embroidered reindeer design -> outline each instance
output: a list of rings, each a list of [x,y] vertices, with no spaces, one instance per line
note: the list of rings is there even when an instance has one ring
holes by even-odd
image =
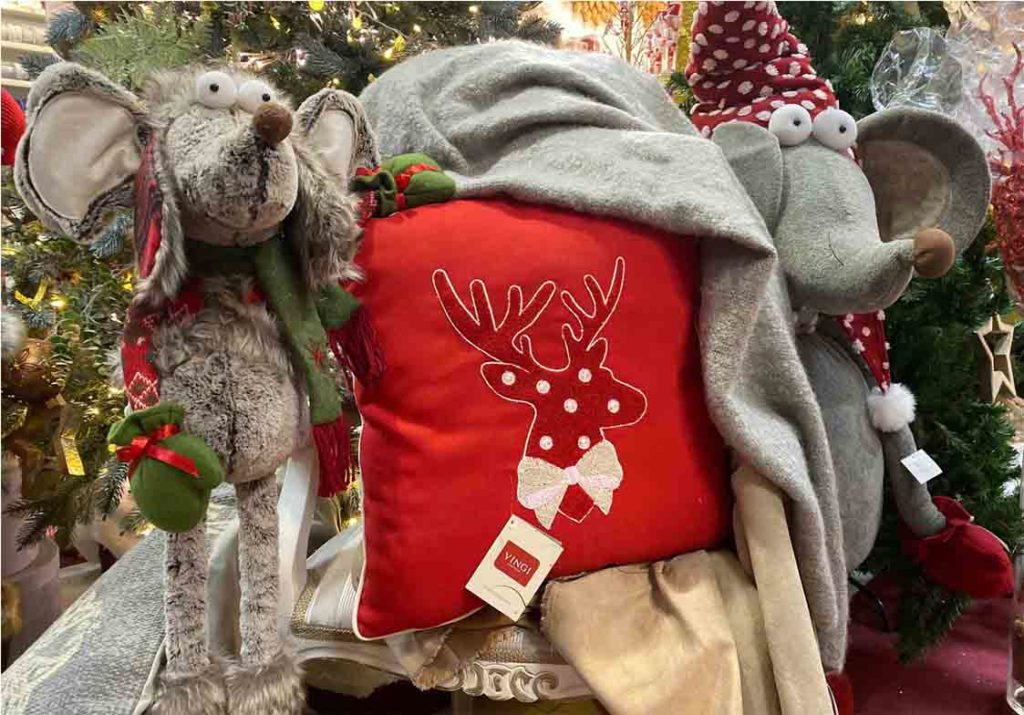
[[[593,306],[586,311],[569,291],[561,290],[560,300],[578,325],[563,324],[561,332],[567,363],[558,369],[546,366],[535,357],[528,332],[555,297],[556,285],[552,280],[542,283],[525,303],[521,286],[510,286],[503,317],[498,321],[485,284],[478,279],[469,283],[471,310],[458,295],[446,271],[439,269],[433,273],[433,284],[444,313],[461,338],[489,358],[480,368],[482,378],[493,392],[504,400],[531,405],[535,413],[518,471],[517,496],[521,504],[534,511],[539,522],[549,529],[557,512],[579,524],[596,506],[606,515],[610,511],[613,493],[624,476],[613,444],[605,438],[604,430],[636,424],[646,413],[647,399],[640,390],[617,379],[605,364],[610,344],[600,334],[614,313],[625,284],[625,260],[619,256],[607,291],[592,274],[583,280]]]

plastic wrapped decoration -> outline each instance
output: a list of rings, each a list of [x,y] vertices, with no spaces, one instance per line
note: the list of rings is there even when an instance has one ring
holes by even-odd
[[[873,71],[870,86],[873,103],[876,109],[898,106],[910,106],[923,108],[949,115],[955,114],[961,105],[963,97],[963,72],[959,61],[950,54],[945,37],[933,28],[922,27],[898,32],[883,51]]]
[[[921,28],[897,33],[877,63],[871,79],[872,100],[877,109],[895,106],[917,106],[950,115],[971,132],[988,153],[993,177],[993,215],[1009,288],[1020,312],[1024,313],[1024,108],[1017,103],[1024,100],[1024,73],[1017,47],[1024,47],[1024,3],[993,3],[945,1],[944,5],[950,18],[950,28],[944,37],[933,29]]]

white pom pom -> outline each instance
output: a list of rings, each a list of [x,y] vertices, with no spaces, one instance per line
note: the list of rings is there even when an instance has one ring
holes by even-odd
[[[875,428],[883,432],[895,432],[910,424],[915,418],[916,401],[913,394],[904,385],[897,383],[893,383],[885,394],[877,387],[873,389],[867,400],[870,418]]]
[[[12,358],[20,351],[24,344],[25,336],[25,330],[20,320],[14,315],[6,311],[2,312],[2,328],[0,328],[0,337],[2,337],[2,358],[5,360]]]

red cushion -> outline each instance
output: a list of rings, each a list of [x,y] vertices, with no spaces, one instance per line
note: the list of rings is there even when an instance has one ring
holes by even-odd
[[[437,626],[464,616],[483,604],[463,587],[511,513],[543,527],[565,547],[552,576],[659,559],[721,544],[728,535],[731,509],[724,446],[706,411],[697,334],[699,271],[697,242],[621,221],[517,202],[461,200],[419,208],[369,222],[358,261],[368,278],[352,291],[362,300],[375,329],[387,369],[373,384],[357,384],[356,395],[364,423],[360,442],[366,555],[357,611],[357,633],[366,639]],[[524,309],[503,322],[513,286],[521,287]],[[482,328],[472,323],[471,281],[484,319]],[[492,328],[485,291],[503,334]],[[570,308],[587,321],[585,335]],[[596,311],[588,286],[602,305]]]

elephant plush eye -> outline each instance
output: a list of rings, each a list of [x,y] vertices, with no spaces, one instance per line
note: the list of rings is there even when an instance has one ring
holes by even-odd
[[[775,135],[782,146],[794,146],[804,142],[812,133],[812,120],[808,111],[802,106],[795,104],[788,104],[774,111],[770,117],[768,129],[771,134]]]
[[[836,108],[830,108],[818,114],[813,123],[813,135],[821,144],[838,151],[844,151],[850,148],[855,143],[857,136],[857,124],[850,114]]]
[[[238,104],[245,111],[251,113],[255,113],[262,104],[272,101],[275,97],[272,88],[264,82],[257,80],[248,80],[239,88],[238,95]]]
[[[228,108],[235,103],[237,88],[232,78],[224,72],[218,71],[208,71],[196,77],[195,90],[196,100],[205,106],[212,108]]]

